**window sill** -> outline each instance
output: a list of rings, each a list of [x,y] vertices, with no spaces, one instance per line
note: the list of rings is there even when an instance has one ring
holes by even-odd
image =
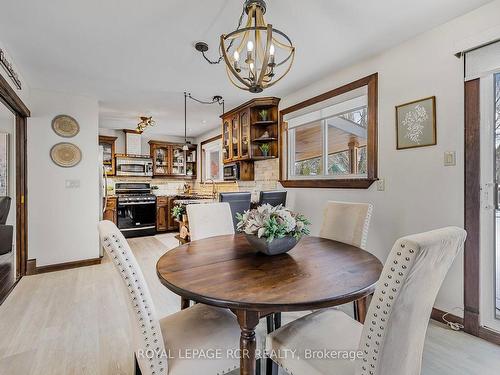
[[[293,180],[281,180],[279,181],[283,187],[294,188],[332,188],[355,189],[368,189],[379,178],[363,178],[361,179],[329,179]]]

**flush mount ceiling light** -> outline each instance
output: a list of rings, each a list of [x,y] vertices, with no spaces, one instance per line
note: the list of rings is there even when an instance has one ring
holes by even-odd
[[[150,126],[152,127],[156,125],[155,121],[152,118],[152,116],[148,117],[143,116],[141,117],[140,118],[141,122],[137,125],[137,131],[141,132],[145,130],[148,126]]]
[[[226,64],[226,69],[229,79],[236,87],[254,93],[258,93],[280,81],[290,70],[295,56],[295,48],[287,35],[270,24],[266,24],[264,17],[266,10],[266,4],[264,0],[246,0],[243,11],[240,17],[237,29],[228,34],[221,35],[219,48],[220,56],[218,60],[214,61],[209,60],[205,55],[208,50],[208,45],[203,42],[195,43],[195,49],[202,53],[205,59],[212,64],[217,64],[224,60]],[[244,27],[241,27],[245,12],[248,16]]]

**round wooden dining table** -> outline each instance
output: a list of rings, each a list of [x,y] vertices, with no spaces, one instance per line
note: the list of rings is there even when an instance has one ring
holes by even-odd
[[[253,249],[243,234],[212,237],[188,243],[167,252],[157,261],[157,274],[162,284],[181,297],[183,301],[193,301],[229,309],[234,313],[241,328],[240,345],[241,353],[249,353],[240,359],[240,375],[254,375],[256,346],[255,329],[261,318],[278,312],[315,310],[339,305],[355,301],[362,301],[373,292],[382,270],[382,264],[375,256],[364,250],[344,243],[312,236],[302,238],[294,248],[285,254],[269,256],[260,253]]]

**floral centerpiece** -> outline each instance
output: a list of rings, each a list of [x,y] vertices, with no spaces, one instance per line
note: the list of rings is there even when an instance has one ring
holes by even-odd
[[[251,244],[258,250],[268,255],[273,255],[283,253],[288,251],[294,247],[303,235],[308,235],[310,232],[308,227],[310,224],[309,220],[302,215],[292,211],[286,208],[281,205],[274,207],[269,204],[265,204],[255,209],[246,211],[242,214],[237,214],[238,221],[237,230],[244,233]]]

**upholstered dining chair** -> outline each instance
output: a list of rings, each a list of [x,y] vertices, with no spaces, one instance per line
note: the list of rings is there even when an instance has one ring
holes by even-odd
[[[134,323],[134,343],[136,374],[151,375],[160,375],[225,374],[239,367],[239,359],[225,355],[229,351],[235,351],[239,349],[240,329],[235,316],[229,310],[212,307],[203,304],[199,304],[160,319],[157,316],[151,296],[141,270],[125,238],[115,225],[109,221],[100,221],[99,230],[101,243],[115,267],[119,272],[127,291]],[[190,353],[184,350],[198,350],[207,353],[216,353],[219,349],[222,354],[220,358],[210,359],[194,358],[190,359],[184,358]],[[257,340],[258,346],[261,340]]]
[[[219,196],[220,202],[225,202],[229,203],[231,211],[234,229],[236,230],[237,224],[238,223],[237,214],[242,214],[246,211],[250,209],[251,203],[251,192],[227,192],[225,193],[220,193]]]
[[[338,309],[328,309],[315,312],[286,325],[267,336],[266,350],[270,352],[272,358],[290,374],[327,375],[420,375],[422,356],[426,331],[434,302],[441,285],[454,259],[464,244],[466,233],[462,228],[448,227],[428,232],[407,236],[396,241],[385,264],[368,311],[364,326]],[[307,349],[323,349],[341,351],[356,351],[361,356],[356,360],[343,359],[327,360],[319,358],[306,359],[304,355]],[[278,358],[272,353],[284,352],[284,349],[295,350],[296,356]]]
[[[287,191],[261,191],[260,194],[259,201],[259,205],[268,204],[272,205],[273,206],[277,206],[279,205],[286,206],[286,201]]]
[[[369,227],[373,209],[373,205],[366,203],[328,201],[324,211],[322,224],[319,235],[321,237],[349,244],[360,248],[365,249],[366,245]],[[357,320],[363,321],[363,317],[366,312],[366,299],[353,302],[352,307],[346,306],[341,307],[346,311],[350,311]]]
[[[366,203],[343,202],[333,201],[328,201],[324,211],[323,220],[320,232],[320,237],[338,241],[352,245],[361,248],[365,250],[369,226],[373,209],[373,205]]]
[[[219,203],[193,204],[187,206],[186,208],[189,224],[189,231],[191,241],[202,239],[209,237],[223,235],[234,234],[233,220],[229,203],[225,202]]]

